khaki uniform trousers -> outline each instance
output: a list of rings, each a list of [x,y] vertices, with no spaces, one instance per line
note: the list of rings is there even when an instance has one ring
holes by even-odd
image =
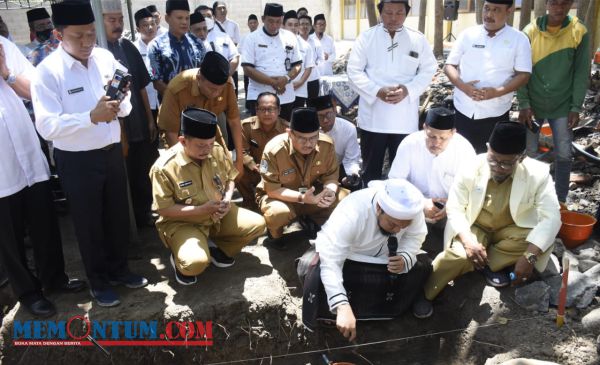
[[[240,179],[236,182],[236,186],[239,192],[243,199],[243,207],[257,212],[259,211],[258,206],[256,202],[256,187],[260,181],[261,177],[259,173],[255,171],[250,170],[244,166],[244,173]]]
[[[265,222],[263,217],[258,214],[232,204],[229,212],[220,220],[220,228],[217,232],[214,226],[204,226],[192,223],[181,226],[170,238],[164,238],[174,257],[177,269],[184,275],[195,276],[203,272],[210,263],[210,253],[208,245],[208,236],[227,256],[232,257],[240,252],[243,247],[258,237],[265,234]]]
[[[343,199],[350,193],[347,189],[339,188],[336,194],[336,201],[328,208],[321,208],[316,205],[312,205],[286,202],[270,198],[266,195],[262,197],[259,204],[268,228],[273,238],[278,238],[282,236],[284,227],[291,223],[295,219],[299,216],[309,216],[316,224],[323,225],[329,217],[339,202]]]
[[[488,232],[475,225],[471,227],[471,231],[486,248],[488,265],[492,271],[496,272],[516,263],[523,255],[529,245],[526,239],[531,229],[518,227],[514,225],[510,225],[495,232]],[[455,239],[448,248],[438,255],[432,263],[433,271],[425,285],[425,295],[428,300],[433,300],[449,282],[464,274],[475,270],[473,263],[468,259],[464,248],[459,240]],[[535,268],[539,272],[544,272],[552,252],[553,246],[539,256]]]

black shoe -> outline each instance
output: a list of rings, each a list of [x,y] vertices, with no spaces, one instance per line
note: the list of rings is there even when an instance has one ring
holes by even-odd
[[[485,278],[488,285],[498,288],[506,287],[510,285],[511,281],[509,276],[506,270],[501,270],[497,272],[493,272],[487,265],[481,271]]]
[[[211,257],[211,261],[214,266],[221,268],[225,268],[234,265],[235,261],[234,259],[226,255],[222,250],[217,247],[209,247],[209,249]]]
[[[275,249],[280,251],[284,251],[288,249],[286,242],[285,236],[282,236],[278,238],[272,238],[269,232],[267,239],[266,237],[262,244],[265,246],[271,247]]]
[[[86,288],[87,286],[86,282],[82,280],[76,279],[72,279],[60,285],[47,288],[46,291],[51,292],[76,293],[79,292]]]
[[[56,314],[56,310],[53,304],[48,300],[42,296],[41,296],[36,299],[28,303],[24,302],[22,304],[26,310],[34,316],[41,318],[45,318],[50,317]]]
[[[144,277],[133,273],[128,273],[109,279],[109,284],[114,286],[119,285],[123,285],[129,288],[135,289],[144,287],[148,284],[148,280]]]
[[[121,303],[118,294],[109,288],[101,288],[103,289],[97,288],[98,289],[91,288],[90,291],[91,296],[95,299],[98,305],[104,307],[113,307],[118,305]]]
[[[182,285],[191,285],[196,284],[197,280],[196,276],[190,276],[182,274],[177,268],[175,264],[173,255],[170,255],[170,262],[172,267],[174,271],[175,277],[177,282]]]
[[[298,221],[302,228],[305,233],[309,239],[315,239],[317,236],[318,231],[320,231],[321,227],[309,217],[305,216],[302,216]]]
[[[417,318],[422,319],[430,317],[433,313],[433,306],[431,301],[427,300],[423,294],[420,294],[413,303],[412,307],[413,315]]]

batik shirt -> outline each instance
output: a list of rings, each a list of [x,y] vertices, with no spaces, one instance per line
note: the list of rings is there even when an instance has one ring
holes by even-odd
[[[150,76],[152,81],[160,80],[168,84],[176,75],[185,70],[199,67],[201,62],[204,57],[206,50],[201,40],[192,35],[187,32],[180,41],[169,32],[155,38],[150,44],[148,48],[148,55],[151,67]]]

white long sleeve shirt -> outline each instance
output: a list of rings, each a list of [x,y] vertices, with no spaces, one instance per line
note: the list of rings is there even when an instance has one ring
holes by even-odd
[[[470,142],[458,133],[454,134],[444,151],[437,156],[430,153],[426,146],[426,136],[425,131],[420,131],[407,136],[400,144],[388,175],[391,178],[405,179],[417,187],[427,199],[436,198],[447,198],[455,176],[463,166],[468,166],[470,161],[475,159],[476,154]]]
[[[121,131],[119,122],[117,118],[109,123],[101,122],[96,124],[92,123],[90,113],[96,106],[101,97],[106,94],[104,86],[108,84],[117,69],[128,71],[125,67],[119,63],[109,51],[98,47],[93,50],[86,67],[82,63],[71,56],[60,46],[37,66],[37,78],[33,80],[31,86],[33,103],[36,116],[36,126],[39,133],[44,139],[53,141],[54,147],[64,151],[85,151],[99,149],[111,144],[120,142]],[[132,109],[129,93],[121,103],[118,117],[126,117]]]
[[[333,139],[338,162],[341,162],[347,175],[360,174],[361,158],[360,148],[357,139],[357,134],[356,127],[350,122],[342,118],[338,117],[330,131],[325,133]]]
[[[460,78],[465,82],[480,80],[475,86],[479,88],[488,87],[497,87],[507,84],[515,74],[515,71],[531,73],[532,69],[532,60],[530,42],[525,34],[507,25],[496,33],[494,37],[489,37],[483,25],[477,25],[464,30],[458,37],[445,63],[459,66]],[[457,110],[468,117],[479,119],[501,116],[511,108],[513,96],[513,92],[492,99],[480,101],[474,101],[460,90],[455,87],[454,92],[454,104]]]
[[[298,43],[302,61],[301,69],[297,76],[292,82],[295,82],[302,78],[302,76],[307,68],[311,68],[311,74],[315,72],[316,64],[314,63],[314,59],[313,50],[311,46],[299,36],[297,36]],[[310,79],[310,74],[309,77],[298,89],[295,89],[295,95],[298,97],[308,98],[307,83]]]
[[[360,96],[358,115],[358,127],[371,132],[380,133],[409,134],[418,130],[418,114],[419,98],[430,83],[437,67],[437,63],[430,46],[423,34],[405,26],[396,32],[392,39],[381,23],[360,34],[353,46],[347,66],[347,72],[350,84]],[[408,96],[397,104],[388,104],[377,98],[377,92],[383,87],[400,85],[404,85],[408,91]]]
[[[348,303],[348,299],[343,283],[343,265],[346,259],[369,263],[387,264],[389,254],[387,245],[388,237],[382,234],[378,226],[375,197],[376,189],[368,188],[353,193],[340,202],[320,231],[315,240],[316,249],[320,257],[321,278],[327,295],[329,306],[332,311],[341,304]],[[420,212],[410,225],[396,234],[398,241],[397,255],[402,257],[405,262],[405,268],[401,275],[410,271],[416,262],[416,257],[426,236],[427,230],[424,215]]]
[[[33,123],[21,99],[4,80],[0,77],[0,199],[16,193],[28,186],[49,179],[49,169],[41,148]],[[6,58],[6,65],[15,76],[23,76],[31,81],[35,74],[35,69],[22,54],[17,46],[6,38],[0,36],[0,43],[3,47]]]
[[[314,32],[310,37],[314,39],[320,43],[321,48],[322,52],[328,55],[327,61],[323,58],[320,63],[319,61],[318,67],[320,76],[329,76],[333,75],[333,64],[336,59],[335,43],[332,37],[324,33],[320,40]]]

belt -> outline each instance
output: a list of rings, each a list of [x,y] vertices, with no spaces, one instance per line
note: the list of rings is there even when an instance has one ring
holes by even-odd
[[[116,145],[117,144],[114,143],[110,144],[102,148],[100,148],[100,150],[105,151],[109,151],[113,149]]]

